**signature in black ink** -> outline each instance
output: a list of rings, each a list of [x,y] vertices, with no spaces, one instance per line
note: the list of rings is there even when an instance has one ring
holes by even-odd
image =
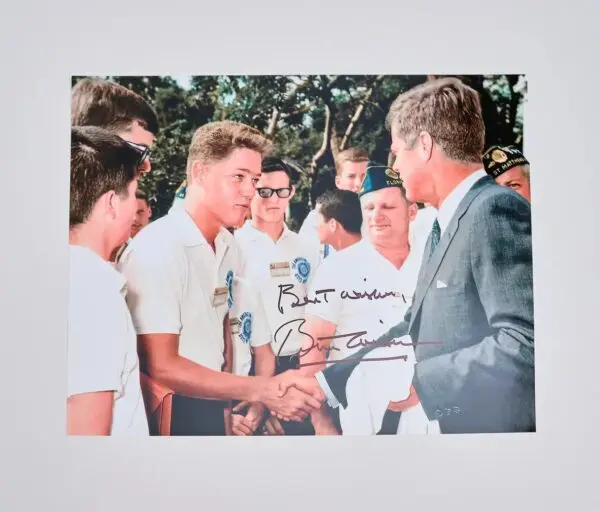
[[[290,327],[291,324],[296,324],[296,332],[310,339],[311,343],[309,349],[301,349],[297,356],[300,357],[307,354],[311,351],[316,349],[321,352],[326,352],[330,350],[341,350],[336,347],[323,346],[318,343],[321,339],[317,340],[310,334],[302,330],[302,327],[307,320],[303,318],[297,318],[284,323],[275,331],[273,338],[273,344],[280,344],[276,357],[281,357],[281,353],[290,335],[294,332],[294,328]],[[281,343],[278,337],[281,332],[286,332],[286,326],[287,328],[287,333]]]
[[[283,309],[281,305],[282,297],[286,295],[293,297],[294,301],[291,305],[292,308],[304,306],[310,303],[313,304],[320,304],[321,300],[317,297],[310,299],[305,296],[302,303],[301,300],[296,294],[291,291],[295,286],[292,284],[281,284],[277,286],[279,286],[278,309],[281,314],[283,314]],[[315,295],[323,295],[324,302],[328,303],[327,297],[327,293],[331,292],[335,292],[335,289],[324,289],[315,291]]]
[[[279,284],[278,311],[283,315],[282,298],[286,295],[291,297],[295,300],[289,305],[293,308],[300,307],[310,304],[318,304],[322,303],[319,297],[322,295],[323,300],[328,304],[327,294],[336,292],[335,288],[324,289],[315,291],[315,296],[312,300],[306,296],[301,300],[292,290],[294,288],[294,284]],[[344,300],[348,299],[353,300],[361,299],[376,300],[380,300],[392,296],[401,298],[406,305],[408,299],[413,298],[406,296],[402,293],[390,291],[386,292],[380,292],[376,289],[369,292],[358,292],[354,290],[350,292],[345,290],[340,291],[340,298]]]
[[[354,300],[361,299],[365,298],[369,300],[375,300],[384,299],[390,296],[394,296],[397,297],[401,296],[405,304],[407,302],[406,297],[398,292],[380,292],[375,288],[372,292],[358,292],[354,290],[351,293],[354,295],[350,295],[350,292],[345,290],[341,291],[340,295],[341,299],[350,299]]]
[[[310,339],[310,346],[300,349],[297,356],[302,357],[314,350],[321,352],[341,351],[339,347],[327,345],[320,345],[320,341],[346,338],[350,338],[346,343],[347,349],[352,349],[369,346],[374,348],[381,347],[398,345],[405,346],[415,346],[413,342],[406,342],[399,338],[393,338],[389,339],[381,338],[377,340],[367,340],[360,338],[368,331],[361,331],[345,334],[339,334],[331,336],[314,338],[311,334],[301,329],[306,321],[303,317],[289,321],[281,325],[274,334],[273,341],[275,344],[279,344],[278,333],[284,332],[287,326],[287,333],[280,345],[276,357],[281,357],[281,353],[290,335],[294,332],[294,328],[290,327],[291,324],[296,324],[296,332]],[[391,356],[379,358],[369,358],[355,359],[349,358],[333,361],[328,360],[306,363],[301,363],[298,367],[328,364],[332,364],[347,361],[380,361],[400,359],[407,360],[407,355],[400,356]],[[444,342],[430,342],[420,341],[419,344],[441,344]]]

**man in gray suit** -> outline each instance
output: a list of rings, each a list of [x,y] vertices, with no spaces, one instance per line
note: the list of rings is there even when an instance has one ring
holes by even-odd
[[[357,364],[378,364],[369,358],[369,351],[386,344],[398,344],[400,336],[409,334],[415,346],[416,360],[412,392],[400,408],[406,410],[420,402],[429,420],[438,420],[441,433],[535,432],[533,295],[530,204],[514,191],[498,185],[483,171],[484,127],[478,94],[455,78],[446,78],[423,84],[399,96],[391,106],[387,121],[392,134],[392,151],[395,156],[394,169],[400,173],[409,201],[431,203],[438,212],[426,246],[414,300],[403,321],[350,358],[332,365],[316,375],[332,407],[347,406],[345,384]]]

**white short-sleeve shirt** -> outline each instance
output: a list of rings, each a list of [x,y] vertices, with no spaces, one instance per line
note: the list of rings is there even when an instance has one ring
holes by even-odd
[[[328,360],[339,360],[351,355],[366,345],[360,340],[373,341],[402,320],[412,301],[420,265],[420,257],[411,253],[399,270],[377,251],[370,241],[364,239],[325,259],[320,266],[311,287],[310,296],[311,301],[306,310],[307,317],[313,315],[323,319],[336,325],[335,336],[347,335],[367,331],[353,340],[351,336],[334,339],[331,343],[332,349],[329,354]],[[318,293],[324,290],[332,290],[325,293]]]
[[[235,238],[239,245],[244,268],[243,275],[250,285],[258,292],[271,336],[273,353],[278,356],[287,356],[297,354],[302,346],[303,338],[298,329],[299,322],[305,318],[305,308],[303,304],[306,297],[319,261],[318,250],[314,244],[309,244],[301,237],[284,226],[284,232],[276,243],[266,234],[253,227],[251,221],[247,221],[244,226],[235,232]]]
[[[318,237],[317,224],[317,213],[316,209],[312,209],[307,215],[298,233],[309,244],[315,245],[319,253],[319,260],[321,261],[336,251],[334,247],[328,244],[321,244]]]
[[[252,348],[263,346],[271,342],[271,336],[268,327],[266,317],[257,292],[244,278],[234,275],[233,292],[234,302],[230,313],[229,324],[230,322],[233,347],[233,374],[247,376],[250,370],[252,361]]]
[[[221,372],[224,362],[224,319],[233,304],[233,280],[238,262],[238,254],[233,235],[223,228],[216,238],[214,251],[185,209],[176,209],[149,225],[134,238],[121,258],[119,267],[128,280],[127,299],[137,334],[153,334],[166,333],[179,335],[179,355],[213,370]]]
[[[112,265],[90,250],[81,246],[69,245],[68,363],[68,396],[94,392],[114,391],[114,403],[111,435],[148,435],[149,431],[145,408],[141,391],[135,332],[124,297],[125,279],[114,269]]]

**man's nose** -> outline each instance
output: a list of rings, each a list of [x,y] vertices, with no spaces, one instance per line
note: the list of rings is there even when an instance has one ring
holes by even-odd
[[[372,212],[372,218],[375,220],[381,220],[384,216],[384,214],[381,208],[374,208]]]
[[[146,158],[142,163],[140,167],[140,171],[145,174],[145,173],[149,173],[151,170],[151,163],[149,158]]]
[[[254,195],[256,192],[256,188],[254,184],[250,181],[249,181],[242,183],[241,192],[242,196],[246,198],[251,199]]]

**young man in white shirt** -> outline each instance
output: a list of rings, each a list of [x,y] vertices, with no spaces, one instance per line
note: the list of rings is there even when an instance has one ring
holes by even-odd
[[[151,214],[151,210],[147,196],[142,190],[136,190],[136,210],[132,223],[128,240],[117,249],[111,259],[115,264],[119,261],[123,253],[127,248],[132,238],[137,235],[142,228],[149,224]]]
[[[338,252],[362,240],[361,232],[363,220],[360,199],[356,193],[346,190],[334,189],[326,192],[318,198],[315,209],[316,215],[316,228],[320,244],[328,244]]]
[[[136,210],[130,233],[131,238],[135,237],[143,228],[149,224],[152,213],[148,197],[143,191],[139,190],[136,193]]]
[[[148,425],[141,391],[135,332],[125,300],[125,280],[109,263],[111,252],[127,239],[135,210],[138,170],[145,167],[141,159],[146,156],[137,147],[100,127],[73,127],[71,134],[71,160],[70,191],[68,361],[67,429],[69,435],[148,435]]]
[[[305,339],[301,361],[302,371],[311,375],[325,367],[326,361],[337,361],[351,355],[389,329],[410,306],[420,267],[420,258],[410,252],[408,237],[412,203],[407,200],[398,174],[386,166],[373,166],[368,168],[359,196],[369,237],[333,255],[321,264],[312,286],[310,298],[314,299],[307,308],[307,321],[303,328],[308,335]],[[317,433],[334,433],[325,414],[319,413],[312,416]],[[388,402],[379,405],[378,414],[372,414],[371,433],[377,434],[380,430]],[[413,346],[403,347],[402,355],[407,358],[406,371],[411,372],[414,355]],[[409,386],[404,389],[398,389],[399,400],[408,397]]]
[[[305,307],[302,303],[307,294],[319,260],[316,247],[288,228],[285,223],[285,213],[295,190],[292,180],[293,172],[285,162],[276,157],[266,157],[262,165],[262,172],[250,205],[252,218],[234,233],[241,250],[245,277],[253,288],[258,292],[272,338],[272,372],[279,375],[289,369],[297,369],[298,355],[301,345],[301,337],[294,327],[303,318]],[[302,426],[295,423],[289,423],[282,426],[287,435],[306,433],[306,424]]]
[[[170,435],[223,435],[229,432],[228,419],[231,399],[254,403],[261,402],[269,409],[300,421],[318,405],[322,396],[311,382],[309,392],[314,391],[318,399],[303,392],[281,395],[278,387],[284,378],[246,377],[232,374],[233,349],[228,315],[233,306],[234,275],[240,272],[238,252],[233,236],[226,228],[240,225],[246,214],[260,174],[262,158],[270,149],[270,142],[257,130],[238,123],[224,121],[203,125],[194,134],[189,151],[187,167],[187,188],[183,208],[176,208],[164,217],[155,221],[135,237],[121,258],[120,267],[128,280],[128,302],[137,332],[143,369],[150,379],[173,390]]]
[[[340,152],[337,156],[335,164],[336,170],[335,184],[338,189],[351,191],[357,193],[359,190],[365,177],[366,171],[369,164],[369,157],[367,151],[362,148],[357,147],[353,147]],[[317,243],[317,213],[315,208],[308,213],[298,233],[307,239],[311,243]],[[325,258],[336,250],[330,244],[319,244],[321,255],[321,259]]]

